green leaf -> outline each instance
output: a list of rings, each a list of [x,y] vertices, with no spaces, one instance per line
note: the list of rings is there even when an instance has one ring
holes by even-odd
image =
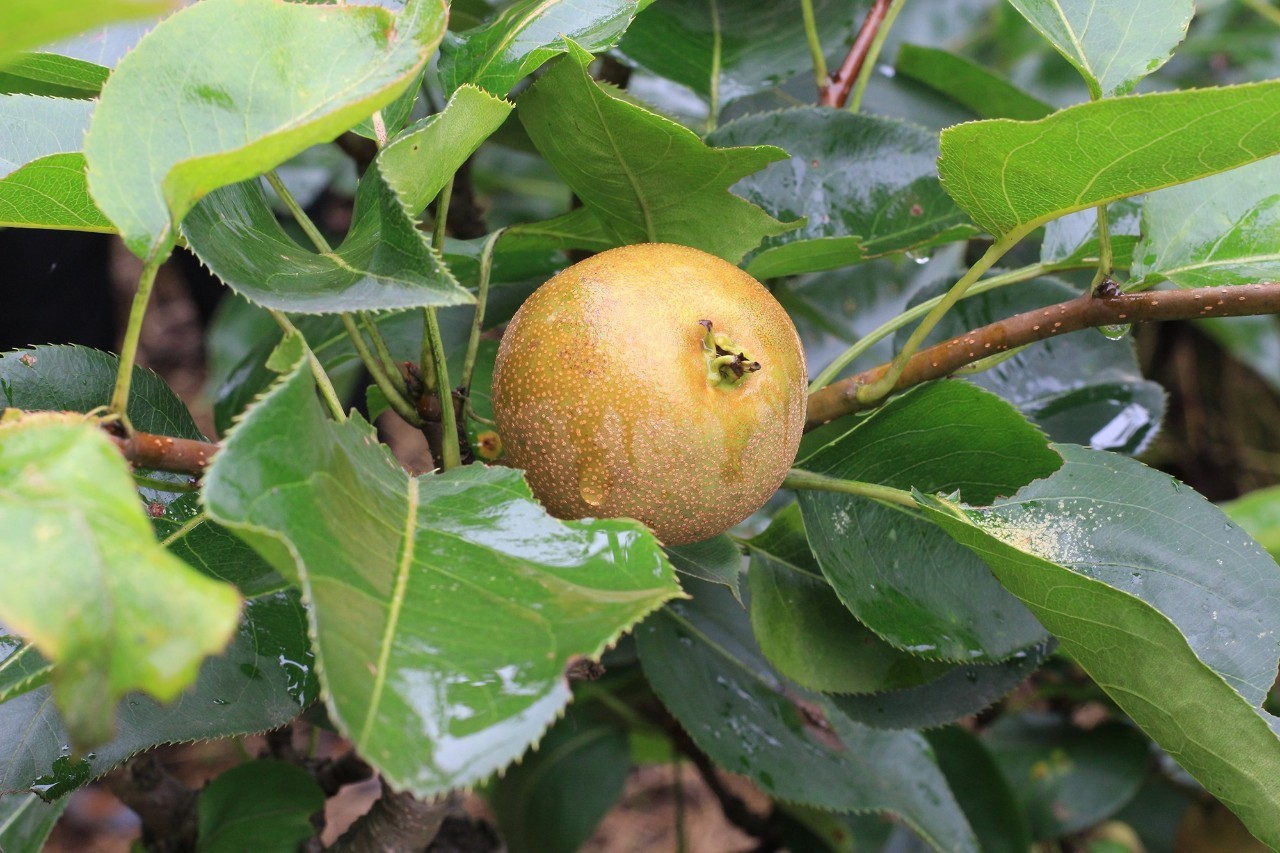
[[[1184,37],[1195,10],[1193,0],[1010,0],[1010,2],[1084,77],[1093,98],[1122,95],[1130,91],[1138,81],[1163,65]]]
[[[727,590],[692,580],[693,600],[676,602],[644,622],[635,632],[644,672],[658,696],[701,749],[722,768],[752,778],[770,797],[840,811],[887,811],[896,814],[938,848],[956,852],[976,849],[972,834],[923,739],[914,732],[886,732],[862,727],[844,717],[819,697],[788,685],[771,669],[755,643],[747,614]]]
[[[174,0],[66,0],[52,5],[38,0],[6,0],[0,12],[0,66],[5,65],[15,53],[50,43],[112,21],[151,17],[168,11],[175,6]]]
[[[0,634],[0,702],[6,701],[18,695],[38,688],[48,683],[52,667],[46,659],[21,637],[13,634]]]
[[[533,142],[583,203],[601,222],[607,235],[618,243],[671,242],[698,248],[736,263],[762,239],[790,229],[756,206],[728,192],[737,181],[786,156],[784,151],[770,146],[730,149],[710,149],[691,131],[667,119],[615,97],[586,73],[592,56],[574,45],[569,56],[559,61],[520,98],[519,115]]]
[[[160,744],[214,739],[260,732],[286,724],[316,699],[317,685],[313,663],[306,639],[306,615],[295,591],[248,600],[237,634],[225,653],[205,660],[195,684],[171,703],[163,705],[143,694],[130,694],[119,704],[116,737],[75,761],[67,755],[70,740],[66,724],[56,710],[47,686],[0,704],[0,791],[34,790],[53,799],[101,775],[141,751]]]
[[[1013,403],[1054,441],[1087,445],[1098,449],[1137,455],[1155,438],[1164,417],[1166,393],[1159,384],[1143,379],[1131,336],[1113,340],[1091,330],[1040,341],[992,367],[965,378]],[[1079,295],[1077,291],[1054,279],[1039,279],[971,297],[956,305],[935,329],[929,340],[939,342],[1019,313],[1066,301]],[[896,335],[895,346],[902,347],[909,333],[909,329]],[[933,291],[921,291],[918,299],[934,295]]]
[[[216,188],[256,177],[316,143],[326,142],[396,98],[416,78],[443,33],[447,14],[443,0],[411,0],[397,19],[379,7],[313,5],[254,0],[206,0],[182,10],[159,24],[122,60],[105,86],[85,143],[91,193],[105,214],[116,224],[130,249],[143,258],[168,249],[175,239],[175,228],[199,198]]]
[[[232,588],[200,576],[158,546],[138,499],[126,463],[102,430],[78,415],[32,414],[0,425],[0,482],[6,483],[0,498],[4,523],[0,561],[8,567],[0,585],[0,619],[31,642],[54,663],[53,686],[56,700],[67,718],[74,742],[86,746],[107,740],[112,733],[114,701],[130,690],[143,690],[167,702],[194,680],[201,659],[223,648],[234,630],[241,599]]]
[[[1223,512],[1274,557],[1280,560],[1280,485],[1255,491],[1220,506]]]
[[[562,853],[579,850],[623,792],[631,764],[627,730],[593,714],[591,706],[574,706],[550,729],[537,748],[495,782],[487,796],[511,853]]]
[[[283,228],[269,205],[261,183],[257,179],[214,190],[194,206],[181,227],[193,252],[226,284],[256,304],[292,313],[320,314],[462,304],[475,301],[456,281],[429,244],[429,236],[418,230],[374,169],[359,182],[351,228],[341,245],[330,253],[300,246]]]
[[[67,802],[45,803],[37,796],[33,794],[25,796],[11,795],[0,799],[0,850],[23,851],[38,851],[44,849],[44,844],[67,806]]]
[[[611,47],[628,27],[637,11],[636,0],[595,0],[586,4],[573,0],[525,0],[509,7],[489,22],[460,34],[450,34],[441,46],[440,73],[445,90],[450,91],[469,83],[503,97],[523,78],[552,58],[568,51],[567,39],[592,52],[601,52]]]
[[[1044,640],[1044,629],[1018,601],[1003,590],[984,564],[958,547],[918,515],[857,496],[802,490],[798,499],[811,545],[826,578],[855,617],[892,645],[921,656],[968,663],[1001,660]],[[803,469],[834,477],[932,493],[959,490],[963,495],[1009,495],[1034,478],[1047,475],[1061,463],[1042,434],[1008,403],[965,382],[944,382],[923,386],[890,402],[852,429],[797,464]]]
[[[420,214],[439,193],[472,153],[501,126],[514,108],[512,104],[469,85],[457,89],[441,112],[426,118],[407,129],[378,154],[377,161],[382,176],[411,215]]]
[[[1135,250],[1130,283],[1153,284],[1167,279],[1181,287],[1203,287],[1275,281],[1280,275],[1280,157],[1271,157],[1229,172],[1149,194],[1142,209],[1142,238]]]
[[[625,55],[658,75],[682,84],[717,106],[785,83],[802,72],[811,72],[812,62],[798,5],[782,3],[760,3],[753,0],[661,0],[638,17],[619,47]],[[832,0],[815,0],[813,7],[825,56],[844,55],[848,37],[870,4]]]
[[[558,267],[563,268],[563,256],[556,250],[569,249],[580,249],[598,252],[620,245],[619,241],[610,234],[597,216],[585,207],[578,207],[560,216],[538,222],[520,223],[510,227],[500,239],[495,254],[495,273],[504,253],[511,254],[529,253],[539,261],[550,251],[562,260]]]
[[[740,584],[744,563],[742,551],[729,534],[722,534],[703,541],[680,546],[671,546],[664,549],[674,568],[684,574],[728,587],[735,597],[741,600]]]
[[[984,711],[1009,694],[1037,670],[1055,646],[1051,639],[1023,651],[1015,652],[1008,660],[993,664],[953,666],[931,681],[915,686],[863,695],[833,696],[832,703],[851,719],[868,726],[891,729],[929,729],[953,723]]]
[[[1058,446],[1066,461],[1058,472],[987,508],[965,507],[920,494],[916,499],[938,525],[984,558],[1003,585],[1027,604],[1063,647],[1137,724],[1271,847],[1280,845],[1280,827],[1273,818],[1280,806],[1280,745],[1271,718],[1259,707],[1276,676],[1280,576],[1275,561],[1216,508],[1176,480],[1123,457],[1082,448]]]
[[[855,619],[830,586],[809,549],[797,503],[790,505],[775,517],[766,531],[747,542],[752,561],[748,575],[751,621],[755,637],[767,659],[779,672],[806,689],[835,693],[865,693],[918,685],[948,671],[948,665],[919,658],[892,647]]]
[[[544,514],[516,470],[472,465],[440,475],[411,478],[358,416],[340,425],[329,420],[316,400],[314,381],[302,363],[299,339],[284,341],[297,364],[235,427],[207,474],[204,497],[212,517],[232,528],[299,584],[311,605],[312,633],[331,719],[393,786],[426,795],[474,783],[509,764],[542,735],[570,698],[563,671],[576,657],[596,657],[636,621],[680,591],[656,541],[637,522],[622,520],[559,522]],[[281,435],[289,436],[287,453],[278,444]]]
[[[755,145],[768,141],[785,149],[792,157],[742,179],[733,189],[780,221],[807,220],[799,229],[767,238],[746,269],[760,279],[848,266],[869,258],[963,240],[977,233],[967,218],[941,188],[936,171],[937,137],[924,129],[895,120],[819,107],[803,107],[751,116],[724,125],[706,138],[714,145]]]
[[[251,548],[225,528],[200,515],[199,497],[195,494],[185,494],[163,506],[163,515],[153,520],[153,527],[171,552],[208,576],[236,586],[243,595],[250,597],[271,593],[286,588],[287,582]]]
[[[198,803],[198,853],[241,853],[248,850],[295,850],[316,833],[310,816],[324,808],[325,796],[311,774],[304,768],[283,760],[264,759],[244,762],[220,774],[201,791]]]
[[[982,118],[1006,118],[1018,120],[1034,120],[1042,118],[1053,111],[1053,107],[1028,93],[986,68],[960,55],[938,48],[920,46],[907,43],[900,47],[895,67],[897,73],[921,83],[947,96]]]
[[[0,91],[65,98],[91,98],[96,96],[109,75],[109,69],[94,63],[52,53],[24,53],[4,66],[0,73]]]
[[[1040,224],[1063,214],[1222,172],[1280,152],[1280,81],[1127,97],[1069,107],[1034,123],[1003,120],[972,122],[944,130],[938,169],[945,189],[980,227],[997,236],[1026,234]]]
[[[1101,253],[1097,237],[1097,209],[1088,209],[1065,215],[1046,223],[1040,258],[1041,264],[1097,265]],[[1120,199],[1108,205],[1108,231],[1111,237],[1113,264],[1116,268],[1127,269],[1132,264],[1134,249],[1141,232],[1142,199]]]
[[[1134,796],[1148,774],[1150,762],[1149,742],[1136,728],[1113,720],[1084,731],[1047,714],[1026,713],[1000,718],[983,732],[982,740],[1004,773],[1029,820],[1035,841],[1051,841],[1100,823],[1118,811]]]
[[[989,751],[974,734],[960,727],[949,727],[925,733],[940,766],[977,836],[983,853],[1025,853],[1032,848],[1033,841],[1027,816],[1016,798],[1014,791]]]
[[[81,146],[94,106],[93,102],[48,98],[29,95],[0,95],[0,226],[55,228],[102,231],[115,230],[88,197]]]

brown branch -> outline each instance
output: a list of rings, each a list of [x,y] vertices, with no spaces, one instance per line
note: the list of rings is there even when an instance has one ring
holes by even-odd
[[[819,88],[819,105],[841,108],[845,106],[877,33],[886,16],[891,0],[875,0],[855,38],[846,57],[838,70],[830,76],[829,83]]]
[[[105,778],[107,786],[120,801],[139,816],[142,827],[142,841],[148,851],[178,851],[195,849],[197,833],[197,810],[198,792],[182,783],[163,766],[154,752],[147,752],[139,755]]]
[[[326,849],[326,853],[417,853],[427,847],[436,836],[452,804],[448,797],[427,801],[421,800],[407,792],[395,792],[383,781],[382,794],[369,811],[361,817],[331,846]]]
[[[1087,328],[1161,321],[1280,313],[1280,282],[1151,292],[1115,296],[1089,293],[1071,300],[1006,318],[914,354],[892,390],[897,391],[952,374],[961,367],[1020,346]],[[881,401],[863,404],[855,398],[859,387],[878,381],[888,370],[887,364],[870,369],[812,393],[809,398],[806,429],[813,429],[845,415],[876,407]]]
[[[108,433],[123,455],[137,468],[142,468],[188,474],[200,476],[212,460],[218,449],[218,445],[200,441],[157,435],[135,431],[131,435],[123,436]]]

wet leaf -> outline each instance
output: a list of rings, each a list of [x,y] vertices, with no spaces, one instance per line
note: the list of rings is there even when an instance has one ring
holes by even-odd
[[[818,696],[787,684],[768,664],[754,641],[747,613],[726,589],[692,580],[686,586],[694,592],[694,600],[676,602],[644,622],[635,633],[644,671],[656,693],[697,745],[722,768],[752,778],[770,797],[840,811],[887,811],[896,814],[940,849],[958,851],[977,850],[971,831],[920,735],[913,732],[889,732],[865,728],[847,719]]]
[[[191,249],[222,281],[255,304],[293,313],[320,314],[463,304],[474,300],[456,281],[429,244],[429,237],[417,228],[375,170],[370,169],[359,184],[350,232],[332,253],[301,246],[284,230],[268,202],[258,179],[216,189],[194,206],[181,227]]]
[[[656,541],[636,522],[623,520],[560,522],[546,516],[515,469],[470,466],[442,474],[411,478],[358,416],[341,425],[328,420],[315,396],[313,379],[302,363],[299,340],[290,337],[283,344],[295,367],[237,424],[207,475],[204,499],[211,515],[251,543],[285,575],[296,579],[311,604],[312,630],[330,718],[393,786],[427,795],[471,784],[508,765],[539,739],[570,698],[563,671],[576,657],[595,658],[635,622],[680,591]],[[280,437],[288,436],[289,452],[279,452]]]
[[[771,145],[721,150],[707,147],[691,130],[612,95],[586,73],[591,55],[575,45],[568,55],[547,72],[519,100],[519,115],[534,144],[602,225],[609,238],[619,244],[642,242],[671,242],[698,248],[736,263],[763,238],[791,229],[754,205],[728,192],[738,180],[787,155]]]
[[[1228,804],[1261,839],[1272,846],[1280,845],[1280,830],[1274,820],[1280,795],[1280,751],[1274,719],[1259,708],[1276,675],[1280,604],[1280,573],[1274,560],[1217,509],[1178,481],[1121,456],[1070,446],[1058,446],[1066,461],[1057,472],[988,507],[968,507],[921,495],[916,499],[938,525],[985,559],[1002,584],[1026,603],[1074,659],[1140,727],[1213,794]]]
[[[747,541],[751,562],[749,574],[751,620],[755,637],[767,659],[782,674],[806,689],[835,693],[866,693],[913,686],[937,677],[950,668],[945,664],[916,657],[887,644],[855,619],[830,586],[809,549],[798,506],[793,503],[775,517],[765,532]]]
[[[642,12],[619,46],[623,54],[659,75],[685,85],[707,100],[723,104],[785,83],[800,73],[811,73],[813,65],[798,7],[781,3],[761,3],[750,0],[663,0]],[[823,50],[828,57],[842,56],[849,35],[870,4],[817,0],[813,6]]]
[[[1106,722],[1085,732],[1046,714],[1027,713],[1002,717],[983,732],[982,742],[993,756],[1029,819],[1035,841],[1051,841],[1092,826],[1112,816],[1134,796],[1150,771],[1149,743],[1137,729],[1120,722]]]
[[[0,703],[0,790],[35,790],[49,798],[60,797],[93,778],[98,777],[140,751],[162,744],[221,738],[265,731],[288,723],[316,699],[318,688],[306,635],[306,615],[296,592],[285,592],[248,600],[236,635],[225,653],[204,660],[194,685],[169,704],[162,705],[144,694],[129,694],[117,705],[117,728],[113,739],[74,761],[69,754],[70,741],[67,726],[55,708],[48,686]]]
[[[89,199],[81,151],[84,134],[94,107],[93,102],[20,95],[0,95],[0,226],[54,228],[97,231],[114,231],[113,226]]]
[[[1067,213],[1226,171],[1280,152],[1280,121],[1271,121],[1280,111],[1280,80],[1261,83],[1117,98],[1066,108],[1034,123],[1001,119],[962,124],[943,131],[938,168],[946,190],[980,227],[997,236],[1026,234],[1040,224]]]
[[[1134,252],[1134,263],[1131,269],[1132,283],[1154,284],[1166,279],[1181,287],[1203,287],[1275,281],[1280,275],[1280,157],[1271,157],[1226,173],[1149,194],[1142,209],[1142,238]]]
[[[265,759],[244,762],[218,775],[199,793],[197,853],[241,853],[247,850],[295,850],[316,832],[310,817],[324,808],[325,796],[313,777],[305,768],[283,760]]]
[[[567,51],[566,38],[588,51],[601,52],[611,47],[628,27],[636,13],[638,4],[633,0],[525,0],[511,6],[483,25],[459,34],[450,34],[441,46],[440,76],[447,91],[469,83],[500,96],[506,96],[515,84],[550,59]]]
[[[101,210],[116,224],[130,249],[142,258],[169,249],[176,236],[175,227],[201,197],[216,188],[246,180],[275,167],[311,145],[327,141],[395,99],[417,76],[443,34],[447,13],[442,0],[411,0],[397,19],[379,7],[294,4],[259,0],[206,0],[182,10],[159,24],[122,60],[106,84],[84,145],[92,193]],[[139,137],[149,140],[145,150],[134,144]]]
[[[0,425],[0,481],[4,482],[0,562],[8,567],[0,581],[0,618],[56,665],[52,675],[55,700],[66,717],[74,742],[82,747],[100,743],[112,736],[114,703],[123,693],[141,689],[163,701],[171,701],[193,680],[202,658],[223,648],[234,630],[241,601],[233,588],[198,575],[158,545],[140,503],[126,462],[99,426],[75,414],[36,413]]]
[[[1100,254],[1097,232],[1097,213],[1095,208],[1065,215],[1046,224],[1041,249],[1041,264],[1097,265]],[[1113,264],[1116,268],[1125,269],[1131,266],[1135,246],[1140,235],[1142,203],[1140,199],[1120,199],[1108,205],[1108,231],[1111,237]]]
[[[982,561],[960,549],[941,531],[915,513],[857,496],[802,490],[798,499],[811,545],[826,578],[856,618],[890,644],[914,654],[964,663],[1001,661],[1044,640],[1044,630],[1028,610],[1001,587]],[[1034,478],[1047,475],[1061,463],[1042,434],[1008,403],[965,382],[938,382],[919,388],[897,398],[798,464],[802,469],[835,477],[933,493],[959,490],[961,494],[1009,495]]]
[[[924,129],[894,120],[818,107],[804,107],[745,117],[716,129],[706,140],[715,146],[775,144],[790,153],[790,160],[775,163],[738,181],[733,190],[781,221],[806,220],[800,228],[766,238],[746,269],[760,279],[847,266],[875,257],[966,239],[977,232],[965,215],[944,192],[936,176],[937,137]]]
[[[1185,36],[1188,25],[1195,10],[1193,0],[1010,0],[1010,2],[1084,77],[1093,98],[1122,95],[1130,91],[1141,79],[1164,65]]]

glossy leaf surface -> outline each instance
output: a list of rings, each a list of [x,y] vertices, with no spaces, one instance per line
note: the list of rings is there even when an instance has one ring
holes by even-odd
[[[766,531],[747,542],[752,559],[749,573],[751,622],[757,642],[767,659],[780,673],[807,689],[835,693],[865,693],[917,685],[947,672],[947,665],[913,656],[886,643],[853,617],[823,576],[808,546],[798,506],[793,503],[775,517]]]
[[[1280,157],[1274,156],[1226,173],[1149,194],[1142,210],[1142,238],[1135,251],[1131,280],[1149,285],[1167,279],[1181,287],[1201,287],[1274,281],[1280,278]]]
[[[34,647],[17,635],[5,633],[0,635],[0,703],[13,697],[48,683],[52,668],[48,661],[36,651]]]
[[[657,74],[687,86],[706,99],[725,104],[742,97],[780,85],[813,68],[799,7],[781,3],[760,3],[753,0],[662,0],[644,11],[628,31],[619,48],[627,56]],[[848,37],[868,4],[818,0],[812,4],[824,53],[831,58],[844,49]]]
[[[88,101],[65,100],[25,95],[2,95],[0,99],[0,226],[108,231],[115,230],[88,197],[81,146],[95,104]]]
[[[977,850],[972,834],[922,738],[914,732],[882,732],[854,724],[818,697],[788,684],[769,666],[754,641],[748,615],[727,590],[691,580],[694,600],[676,602],[644,622],[635,633],[644,671],[656,693],[696,744],[722,768],[750,777],[768,794],[783,800],[841,811],[889,811],[897,815],[940,848],[955,851]]]
[[[558,853],[579,850],[622,794],[632,762],[626,729],[593,713],[593,707],[574,704],[548,732],[536,749],[496,781],[488,798],[511,853]]]
[[[181,227],[192,250],[222,281],[256,304],[293,313],[317,314],[462,304],[473,299],[456,281],[430,246],[426,234],[418,230],[374,169],[361,180],[350,230],[341,245],[329,253],[300,245],[286,232],[268,203],[261,183],[255,180],[220,188],[209,194],[194,207]]]
[[[29,50],[113,21],[150,17],[172,9],[176,0],[68,0],[54,4],[45,3],[40,0],[7,0],[0,12],[0,67],[19,51]]]
[[[856,496],[807,490],[798,495],[809,540],[824,575],[855,617],[892,645],[918,655],[966,663],[1001,660],[1044,640],[1044,630],[1023,605],[1003,590],[984,564],[955,546],[943,532],[913,513]],[[802,469],[834,477],[932,493],[959,490],[962,495],[1008,495],[1035,478],[1049,474],[1060,462],[1041,433],[1008,403],[967,383],[943,382],[921,387],[890,402],[851,430],[798,463]]]
[[[1226,171],[1280,152],[1280,81],[1145,95],[1077,105],[1031,123],[999,120],[968,123],[944,130],[938,167],[945,189],[978,225],[994,235],[1025,234],[1038,225],[1063,214]]]
[[[218,775],[199,793],[197,853],[237,853],[248,850],[295,850],[316,832],[309,818],[324,808],[325,796],[311,774],[301,766],[282,760],[269,759],[244,762]]]
[[[173,243],[176,227],[197,200],[213,189],[255,177],[316,143],[328,141],[397,97],[418,75],[444,31],[446,12],[443,0],[411,0],[397,19],[378,7],[313,5],[254,0],[206,0],[171,16],[149,33],[120,63],[103,90],[85,145],[92,195],[134,253],[145,258]],[[141,137],[149,141],[144,153],[133,143]]]
[[[636,621],[680,591],[656,541],[635,521],[558,522],[545,514],[514,469],[471,466],[444,474],[410,478],[360,418],[339,425],[328,420],[316,399],[312,377],[302,364],[297,338],[284,343],[296,366],[235,427],[206,477],[205,502],[214,518],[234,529],[301,586],[311,604],[315,647],[331,719],[394,786],[426,794],[471,784],[506,766],[540,738],[570,697],[563,671],[573,658],[598,655]]]
[[[742,179],[733,189],[780,221],[807,219],[800,228],[767,238],[746,268],[760,279],[851,265],[873,257],[965,239],[976,232],[966,216],[944,192],[936,175],[937,137],[926,130],[894,120],[826,108],[805,107],[745,117],[721,127],[707,137],[710,144],[730,146],[774,143],[791,154],[790,160],[775,163]]]
[[[1084,731],[1046,714],[1024,714],[1003,717],[983,732],[982,740],[997,762],[1029,819],[1035,840],[1050,841],[1102,822],[1120,809],[1133,797],[1149,773],[1150,745],[1137,729],[1114,720]]]
[[[112,708],[123,693],[141,689],[168,702],[192,681],[202,658],[223,648],[234,630],[241,602],[234,589],[196,574],[158,545],[137,496],[127,464],[100,428],[77,415],[31,414],[0,425],[0,478],[6,485],[0,499],[3,509],[2,561],[7,566],[0,591],[0,620],[31,642],[54,663],[53,686],[56,701],[68,720],[74,742],[87,746],[108,740],[113,729]]]
[[[732,149],[708,148],[691,130],[612,95],[586,73],[592,56],[576,46],[519,99],[519,116],[536,146],[617,243],[672,242],[699,248],[735,263],[764,238],[790,230],[758,207],[728,192],[740,179],[787,155],[771,145]]]
[[[450,34],[441,46],[440,72],[442,82],[448,92],[469,83],[500,96],[508,94],[514,85],[548,60],[567,51],[566,37],[592,52],[601,52],[612,46],[627,28],[637,11],[636,0],[524,0],[505,9],[492,20],[478,27],[456,35]]]
[[[1011,4],[1083,75],[1094,98],[1126,94],[1140,80],[1163,65],[1183,38],[1195,9],[1193,0],[1010,0]]]
[[[1046,223],[1041,248],[1041,262],[1045,264],[1072,264],[1097,265],[1100,251],[1097,235],[1097,214],[1094,208],[1065,215]],[[1111,237],[1113,264],[1116,268],[1126,269],[1132,264],[1135,246],[1139,238],[1141,226],[1142,198],[1120,199],[1108,205],[1108,231]]]
[[[379,172],[411,216],[420,214],[482,142],[501,126],[513,109],[513,105],[468,84],[456,90],[441,112],[426,118],[406,130],[378,154]]]
[[[4,92],[78,99],[91,98],[97,95],[109,74],[109,69],[97,64],[53,53],[25,53],[19,55],[0,69],[0,91]]]
[[[74,761],[69,754],[70,741],[67,726],[55,708],[47,686],[0,704],[0,790],[34,790],[49,798],[59,797],[112,769],[136,753],[160,744],[212,739],[260,732],[286,724],[316,699],[318,689],[313,660],[306,640],[306,616],[296,593],[279,593],[247,601],[244,617],[226,653],[205,660],[194,685],[169,704],[162,705],[144,694],[129,694],[118,704],[116,733],[112,740]]]
[[[1066,463],[1056,473],[987,508],[969,508],[920,495],[917,499],[935,522],[986,560],[1003,585],[1026,603],[1074,659],[1137,724],[1213,794],[1226,802],[1265,843],[1280,845],[1280,832],[1274,820],[1280,793],[1280,746],[1271,717],[1258,707],[1275,679],[1280,606],[1280,572],[1274,560],[1218,510],[1178,481],[1120,456],[1060,445]]]

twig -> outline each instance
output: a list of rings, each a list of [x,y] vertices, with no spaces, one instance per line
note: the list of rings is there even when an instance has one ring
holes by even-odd
[[[820,97],[829,84],[830,80],[824,52],[818,32],[812,4],[812,0],[801,0],[803,22],[807,40],[813,64],[816,84]]]
[[[184,784],[163,767],[154,752],[146,752],[132,759],[123,766],[106,777],[107,786],[120,801],[139,816],[142,826],[142,842],[147,850],[162,851],[194,850],[197,837],[197,811],[198,793]]]
[[[858,74],[848,105],[849,111],[856,112],[860,109],[863,96],[868,85],[888,34],[906,0],[891,0],[890,5],[874,36]]]
[[[1074,299],[1017,315],[993,323],[916,353],[910,358],[891,389],[895,391],[947,376],[966,365],[1013,348],[1087,328],[1161,321],[1280,313],[1280,282],[1247,285],[1148,292],[1105,297],[1088,293]],[[888,373],[890,365],[880,365],[817,391],[809,396],[806,429],[813,429],[839,417],[875,407],[881,401],[863,402],[858,399],[858,389],[876,382]]]
[[[326,849],[326,853],[416,853],[425,849],[435,837],[450,807],[448,797],[426,802],[407,792],[394,792],[383,782],[381,796],[367,813],[360,818],[332,845]]]
[[[117,374],[110,404],[111,411],[120,417],[127,429],[131,429],[127,414],[127,406],[142,324],[158,270],[168,254],[158,251],[146,261],[140,276],[138,288],[132,303],[118,364]]]
[[[840,108],[844,107],[875,39],[877,33],[887,14],[891,0],[875,0],[855,38],[845,59],[838,70],[830,76],[829,82],[819,90],[819,105]]]
[[[107,432],[122,453],[135,467],[196,475],[202,474],[218,449],[217,445],[195,440],[169,437],[135,431],[124,437]]]

